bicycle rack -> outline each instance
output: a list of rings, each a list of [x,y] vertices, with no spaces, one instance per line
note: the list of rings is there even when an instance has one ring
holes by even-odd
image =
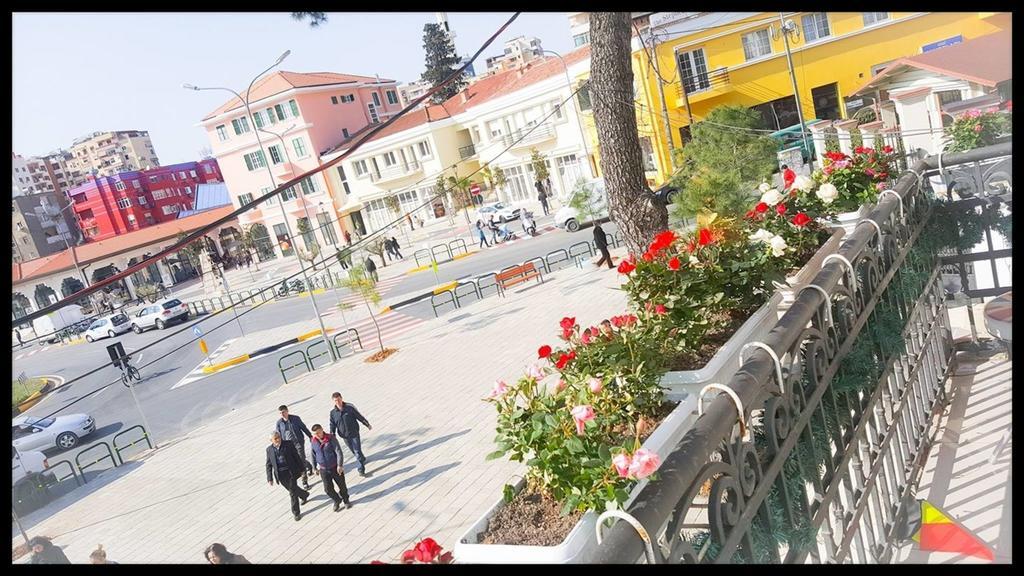
[[[122,451],[144,440],[151,450],[153,445],[145,428],[141,425],[135,425],[115,435],[112,440],[114,451],[119,459],[121,460],[121,464],[124,465],[125,461],[122,455]],[[116,439],[135,429],[139,429],[142,430],[142,436],[128,444],[123,446],[119,446]]]
[[[199,312],[198,311],[198,307],[195,303],[191,302],[190,301],[187,305],[193,315],[194,316],[198,316]]]
[[[552,266],[552,256],[561,253],[564,257],[560,259],[555,261],[555,262],[559,263],[564,262],[569,262],[570,260],[568,253],[565,249],[559,249],[551,252],[545,257],[549,271],[554,270]]]
[[[540,264],[539,268],[545,273],[550,273],[549,268],[548,270],[547,264],[542,257],[535,257],[530,259],[523,262],[523,266],[524,265],[531,263],[539,263]],[[536,264],[535,264],[535,268],[537,268]]]
[[[435,318],[439,317],[437,312],[437,308],[444,306],[448,304],[452,304],[456,310],[459,308],[459,304],[454,295],[453,291],[449,289],[433,295],[431,297],[431,304]],[[435,299],[446,294],[448,296],[448,300],[443,302],[435,303]]]
[[[280,373],[286,384],[288,382],[286,374],[287,371],[304,365],[307,369],[307,372],[312,371],[308,358],[302,350],[298,350],[285,355],[279,358],[278,365]],[[296,355],[301,356],[303,360],[302,362],[293,364],[286,367],[282,367],[282,362],[286,359]]]
[[[586,248],[586,254],[591,257],[595,256],[594,255],[594,251],[589,241],[583,241],[577,243],[570,246],[568,250],[568,255],[569,259],[572,259],[583,254],[583,252],[574,253],[573,249],[579,246],[582,246]]]
[[[218,307],[214,309],[217,310],[221,310],[225,308],[223,300],[221,297],[218,296],[216,297],[211,298],[211,303],[212,305],[215,299]]]
[[[431,256],[431,251],[427,249],[421,249],[414,252],[414,256],[417,266],[418,267],[422,266],[420,262],[421,253],[427,257]],[[433,260],[428,260],[429,262]]]
[[[314,363],[314,359],[323,356],[330,356],[330,350],[331,342],[322,338],[311,343],[306,349],[306,354],[311,370],[317,369]],[[325,345],[328,349],[315,355],[312,354],[313,347],[320,344]]]
[[[437,248],[442,248],[442,256],[446,251],[448,256],[448,260],[453,259],[453,255],[451,249],[446,245],[442,244],[431,247],[431,258],[436,262]]]
[[[114,465],[114,467],[118,466],[117,460],[110,446],[105,442],[101,441],[79,452],[75,458],[75,463],[78,467],[83,483],[87,482],[84,472],[86,468],[88,468],[104,460],[109,458]],[[107,454],[82,466],[80,460],[83,455],[101,446],[106,448]]]
[[[356,329],[349,329],[342,331],[335,334],[331,340],[336,352],[340,357],[340,350],[341,346],[338,342],[338,338],[343,335],[350,334],[348,333],[354,334],[355,341],[359,344],[360,350],[364,350],[360,337]],[[353,340],[352,336],[350,336],[344,345],[350,348]]]
[[[498,283],[496,278],[497,274],[496,272],[490,272],[476,277],[475,281],[478,287],[478,293],[482,295],[484,290],[492,287],[496,289],[496,293],[500,295],[503,293],[503,289]],[[481,280],[488,277],[492,277],[492,283],[487,285],[482,284]]]
[[[55,482],[59,483],[73,476],[78,486],[82,486],[82,479],[75,470],[73,465],[67,460],[62,460],[50,466],[47,470],[52,471],[62,464],[68,466],[71,473],[71,475],[65,476],[59,478],[58,479],[54,473]]]
[[[457,308],[462,307],[461,299],[471,293],[475,293],[478,300],[482,299],[478,285],[473,281],[468,281],[459,284],[454,288],[453,292],[455,299]],[[472,292],[463,293],[460,297],[459,288],[464,286],[470,286],[473,288]]]
[[[461,238],[456,238],[458,239],[453,240],[448,243],[448,246],[454,257],[454,249],[453,245],[458,244],[460,249],[462,253],[468,253],[468,249],[465,240]]]

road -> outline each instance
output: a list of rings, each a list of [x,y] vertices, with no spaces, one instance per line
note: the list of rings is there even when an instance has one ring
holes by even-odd
[[[267,394],[281,385],[277,359],[295,349],[281,350],[211,375],[190,377],[207,360],[193,340],[192,326],[200,326],[211,353],[242,335],[238,325],[247,334],[313,318],[308,296],[270,302],[254,308],[240,308],[237,323],[230,312],[196,318],[161,331],[151,330],[140,335],[130,332],[117,337],[132,357],[133,365],[139,367],[142,379],[135,387],[152,438],[162,444],[230,412],[235,406]],[[143,422],[129,390],[119,382],[119,371],[110,365],[105,348],[113,341],[106,339],[91,343],[57,346],[15,348],[12,352],[14,377],[23,370],[29,377],[43,375],[60,376],[69,382],[28,411],[31,416],[44,416],[53,413],[88,413],[96,419],[98,430],[75,449],[58,455],[50,454],[51,464],[62,459],[74,460],[76,453],[100,441],[111,443],[115,435]],[[572,234],[555,228],[536,237],[480,251],[470,257],[440,265],[437,278],[428,270],[394,279],[384,294],[381,307],[432,289],[438,281],[443,283],[486,273],[593,238],[590,228]],[[314,296],[324,320],[331,326],[356,325],[367,348],[374,345],[367,312],[357,306],[345,314],[345,323],[336,308],[339,295],[352,301],[352,294],[330,290]],[[378,318],[387,340],[435,316],[428,299]],[[111,465],[106,460],[89,469],[89,475]],[[267,407],[268,429],[277,407]],[[135,431],[119,440],[120,445],[135,439]],[[94,394],[88,394],[116,379],[116,383]],[[127,450],[129,455],[142,448],[141,444]],[[610,234],[615,225],[604,225]],[[450,314],[451,306],[438,311]],[[324,414],[330,406],[325,398]],[[402,255],[412,257],[408,249]]]

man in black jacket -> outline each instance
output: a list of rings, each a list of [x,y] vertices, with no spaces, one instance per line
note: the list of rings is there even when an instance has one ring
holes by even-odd
[[[310,494],[297,485],[297,478],[302,472],[304,467],[301,459],[296,451],[293,442],[283,442],[279,433],[275,432],[271,436],[271,444],[267,448],[266,470],[268,484],[273,485],[275,480],[289,492],[291,501],[291,508],[296,521],[300,520],[301,516],[299,505],[299,500],[305,505]]]
[[[339,511],[343,502],[346,508],[351,508],[348,491],[344,477],[343,464],[343,456],[340,445],[334,435],[325,434],[321,424],[314,424],[312,428],[314,436],[311,440],[311,445],[314,461],[318,468],[322,479],[325,492],[334,502],[334,512]],[[334,484],[338,485],[338,491],[334,489]]]
[[[608,250],[608,245],[607,236],[601,227],[599,223],[595,223],[594,230],[594,241],[595,245],[602,255],[602,258],[597,263],[598,268],[603,264],[601,263],[607,262],[609,268],[614,268],[612,258]]]
[[[366,459],[362,452],[359,428],[359,422],[372,431],[372,427],[354,405],[344,403],[342,395],[338,392],[333,392],[332,397],[335,407],[331,411],[329,417],[331,434],[336,434],[341,438],[356,457],[360,476],[366,476],[365,467]]]
[[[290,415],[286,405],[280,405],[279,410],[281,417],[276,423],[275,428],[285,442],[290,442],[294,444],[297,452],[302,460],[304,465],[302,476],[303,488],[308,491],[310,487],[308,483],[308,475],[313,472],[312,466],[306,458],[305,447],[304,443],[306,438],[312,438],[312,434],[298,415]]]

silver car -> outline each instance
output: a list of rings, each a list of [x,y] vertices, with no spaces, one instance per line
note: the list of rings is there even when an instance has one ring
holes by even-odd
[[[90,342],[107,337],[113,338],[130,330],[130,325],[128,317],[122,313],[118,313],[107,317],[97,319],[92,322],[89,327],[84,333],[85,340]]]
[[[93,433],[96,428],[94,419],[89,415],[81,413],[42,418],[27,416],[18,416],[12,420],[12,433],[13,445],[20,451],[59,449],[64,450],[73,448],[79,444],[81,438]]]
[[[149,328],[163,329],[167,325],[177,321],[187,321],[189,314],[188,306],[177,299],[166,299],[155,304],[149,305],[140,310],[132,320],[131,328],[138,334]]]

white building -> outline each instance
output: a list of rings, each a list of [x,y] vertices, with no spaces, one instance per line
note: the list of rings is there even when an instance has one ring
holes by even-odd
[[[505,42],[503,54],[486,58],[486,74],[492,74],[517,68],[535,60],[543,58],[543,49],[539,38],[519,36]]]

